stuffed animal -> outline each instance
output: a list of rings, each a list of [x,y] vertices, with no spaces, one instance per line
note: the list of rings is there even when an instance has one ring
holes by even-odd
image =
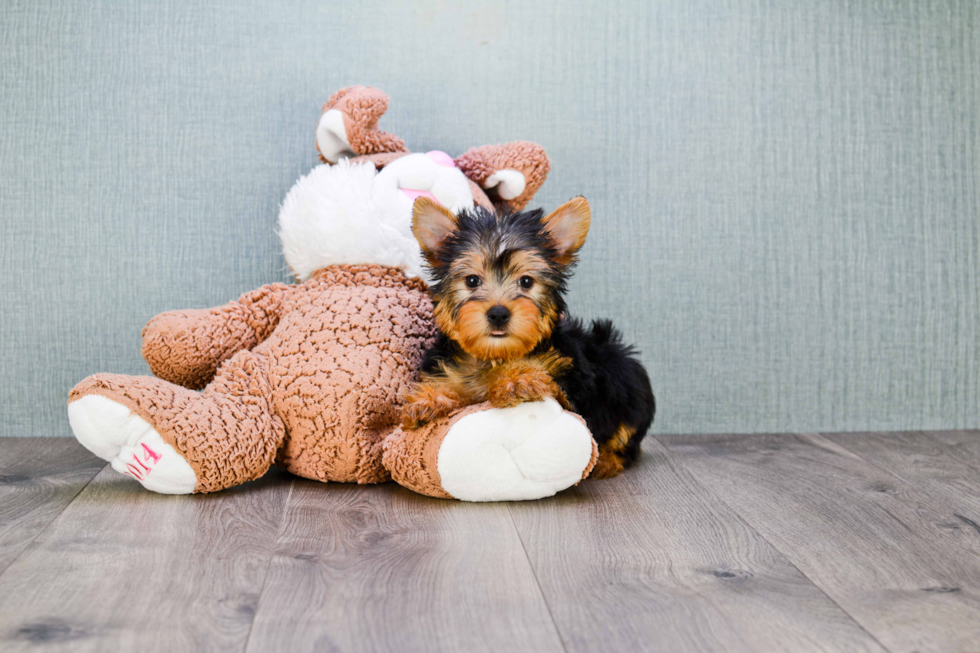
[[[156,378],[98,373],[85,379],[70,392],[68,414],[74,434],[84,446],[152,491],[163,493],[215,492],[262,476],[273,463],[299,476],[322,481],[376,483],[392,480],[428,496],[475,501],[535,499],[551,495],[585,478],[596,462],[596,446],[583,420],[551,400],[503,408],[477,404],[411,431],[398,427],[402,397],[417,378],[421,357],[436,335],[420,248],[411,231],[412,204],[424,195],[455,211],[496,200],[519,209],[531,199],[548,172],[548,159],[540,146],[524,142],[474,148],[455,160],[441,152],[410,154],[398,137],[377,130],[377,121],[387,108],[387,96],[373,88],[355,87],[338,92],[324,106],[316,134],[317,148],[327,164],[316,167],[290,190],[282,205],[278,224],[285,258],[299,283],[266,285],[218,308],[165,312],[144,327],[142,352]]]

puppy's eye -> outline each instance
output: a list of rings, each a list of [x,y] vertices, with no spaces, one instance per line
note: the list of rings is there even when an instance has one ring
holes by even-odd
[[[470,275],[465,278],[465,283],[468,288],[472,289],[477,288],[481,284],[481,280],[479,276],[475,275]]]
[[[528,276],[522,276],[519,280],[519,285],[521,288],[526,290],[531,288],[534,283],[534,279]]]

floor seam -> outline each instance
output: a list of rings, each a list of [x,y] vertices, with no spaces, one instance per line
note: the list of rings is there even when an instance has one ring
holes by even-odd
[[[535,568],[529,557],[526,546],[514,519],[513,511],[511,505],[507,505],[507,510],[514,528],[515,535],[517,536],[529,567],[531,571],[540,595],[544,603],[563,651],[567,653],[568,649],[566,645],[560,629],[556,620],[549,602],[543,590]]]
[[[831,439],[825,434],[812,434],[827,440],[840,447],[867,464],[920,492],[933,501],[948,508],[953,515],[962,519],[957,513],[957,508],[950,504],[949,500],[919,483],[908,478],[899,472],[883,466],[866,458],[835,439]],[[930,436],[928,432],[922,432],[922,435],[929,439],[938,447],[945,447],[943,443]],[[971,469],[976,469],[969,461],[961,460],[962,464]]]
[[[666,444],[654,435],[650,433],[647,437],[656,440],[664,449],[672,454],[674,463],[681,466],[691,479],[696,484],[730,510],[737,519],[776,551],[782,558],[817,590],[839,609],[863,632],[885,651],[891,653],[891,649],[886,646],[853,615],[831,596],[813,579],[795,564],[786,553],[748,522],[741,514],[720,495],[703,483],[698,477],[683,461],[683,456],[678,455]]]
[[[293,478],[290,481],[289,491],[286,498],[272,549],[260,587],[255,609],[244,643],[242,651],[247,652],[250,640],[259,612],[263,595],[274,560],[279,547],[278,546],[283,533],[283,529],[286,515],[297,479]]]
[[[94,480],[97,476],[103,472],[106,468],[110,467],[109,463],[105,463],[94,475],[85,482],[59,512],[24,546],[23,550],[0,571],[0,581],[9,569],[13,567],[30,548],[33,543],[44,533],[48,530],[53,523],[59,519],[68,508],[77,498]]]

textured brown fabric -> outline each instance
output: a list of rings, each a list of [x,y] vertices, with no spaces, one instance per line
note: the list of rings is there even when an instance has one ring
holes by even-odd
[[[501,145],[486,145],[472,148],[455,160],[456,164],[467,177],[481,185],[496,171],[506,169],[513,169],[521,172],[525,178],[525,189],[518,197],[503,202],[516,211],[524,209],[544,182],[550,168],[550,162],[543,148],[535,143],[524,141],[517,141]]]
[[[392,479],[401,485],[421,494],[437,498],[453,499],[451,495],[443,489],[438,468],[438,456],[443,440],[455,424],[464,417],[494,408],[489,402],[466,406],[444,418],[424,424],[416,430],[404,430],[399,426],[384,441],[383,465],[390,471]],[[583,472],[582,479],[587,478],[595,466],[599,456],[598,447],[593,439],[591,459]],[[585,421],[579,414],[568,413],[584,425]]]
[[[355,154],[361,155],[405,151],[404,142],[395,135],[377,130],[377,123],[388,107],[388,96],[375,88],[360,86],[353,86],[341,90],[330,97],[323,107],[323,112],[332,109],[338,109],[343,114],[346,134],[351,147]]]
[[[488,402],[465,407],[444,418],[427,423],[414,430],[404,430],[400,427],[396,428],[384,443],[383,464],[390,471],[392,479],[401,485],[421,494],[438,498],[454,498],[442,488],[438,467],[438,454],[444,438],[455,424],[464,417],[493,407]]]
[[[335,92],[323,106],[322,113],[335,108],[343,112],[346,135],[356,156],[351,158],[352,162],[372,161],[379,170],[392,161],[409,153],[402,140],[392,134],[377,130],[377,122],[387,109],[389,100],[386,94],[374,87],[354,86]],[[522,210],[531,200],[544,181],[550,169],[550,162],[543,148],[535,143],[524,141],[517,141],[501,145],[488,145],[472,148],[454,161],[468,179],[475,203],[488,209],[493,209],[493,203],[482,187],[485,180],[497,170],[513,169],[524,173],[526,186],[524,192],[516,198],[503,202],[513,210]],[[330,163],[320,153],[320,161]]]
[[[589,462],[586,468],[583,473],[582,479],[588,478],[597,463],[599,457],[599,453],[597,444],[593,438],[592,445],[592,454]]]
[[[270,335],[278,323],[283,300],[294,288],[283,284],[272,284],[242,295],[239,300],[217,308],[165,312],[151,319],[142,332],[142,353],[156,377],[193,389],[201,389],[211,381],[220,364],[242,349],[251,349]]]
[[[260,288],[225,306],[205,311],[183,311],[156,317],[147,328],[151,366],[174,378],[196,386],[209,373],[214,378],[200,394],[160,379],[99,374],[83,381],[71,393],[70,402],[88,394],[101,394],[126,405],[143,417],[188,460],[198,477],[198,492],[216,491],[262,475],[273,461],[297,475],[324,481],[375,483],[391,478],[382,465],[382,442],[398,421],[401,396],[415,380],[422,354],[436,336],[431,304],[422,280],[406,278],[399,269],[373,265],[331,266],[315,273],[305,284],[290,286],[279,284]]]
[[[198,480],[195,492],[210,492],[233,486],[260,477],[271,465],[285,434],[282,422],[272,411],[270,402],[272,393],[260,359],[249,351],[241,351],[222,365],[213,383],[201,394],[156,378],[106,374],[90,376],[72,389],[69,402],[91,394],[101,395],[128,407],[152,425],[166,442],[173,446],[193,468]]]
[[[402,398],[416,379],[421,358],[436,336],[431,303],[422,280],[406,278],[399,269],[373,265],[349,265],[324,268],[300,285],[275,284],[259,288],[222,307],[206,310],[169,312],[153,318],[144,331],[144,351],[154,371],[168,379],[107,374],[89,376],[71,391],[69,402],[91,394],[102,395],[135,411],[187,460],[198,478],[196,493],[221,490],[261,476],[273,462],[298,475],[322,481],[376,483],[393,479],[414,491],[434,497],[453,498],[442,488],[438,468],[438,452],[447,433],[463,417],[490,408],[489,404],[472,405],[411,432],[397,428]],[[210,379],[200,394],[174,382],[197,388]],[[595,443],[592,457],[584,478],[596,463]]]
[[[381,464],[381,441],[399,419],[400,399],[414,381],[422,355],[435,336],[431,304],[421,280],[405,278],[398,269],[375,266],[333,266],[315,273],[310,281],[296,288],[308,290],[289,300],[296,306],[281,320],[274,336],[255,349],[276,363],[269,368],[275,403],[289,434],[276,462],[298,475],[321,480],[372,483],[388,480],[389,476]]]

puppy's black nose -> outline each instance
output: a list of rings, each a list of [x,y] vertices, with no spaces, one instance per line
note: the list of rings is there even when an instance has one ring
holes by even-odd
[[[486,316],[489,323],[494,327],[500,328],[506,325],[510,319],[511,313],[507,308],[501,305],[496,305],[487,311]]]

